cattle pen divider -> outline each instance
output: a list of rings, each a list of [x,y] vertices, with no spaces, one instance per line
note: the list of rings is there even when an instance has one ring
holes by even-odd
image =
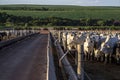
[[[75,52],[77,49],[77,58],[76,56],[77,60],[76,59],[77,63],[77,73],[75,73],[75,76],[80,80],[92,80],[88,74],[84,71],[84,58],[83,60],[84,56],[83,57],[84,53],[83,40],[81,43],[77,41],[74,41],[75,45],[76,43],[76,47]],[[60,43],[61,45],[61,39],[62,39],[60,30],[58,34],[57,32],[58,36],[58,38],[55,38],[53,35],[54,40],[54,44],[56,47],[59,57],[59,66],[65,68],[64,70],[67,71],[66,68],[70,66],[67,66],[66,67],[67,64],[65,64],[64,65],[63,59],[66,58],[67,59],[66,55],[67,55],[68,52],[69,54],[69,50],[66,51],[65,49],[66,52],[64,53],[62,48],[61,47]],[[69,80],[76,80],[74,79],[70,79],[69,77]],[[70,64],[68,62],[68,64],[68,65]],[[72,68],[71,64],[70,65]],[[67,47],[66,45],[65,47]],[[68,72],[67,74],[69,74]],[[74,70],[73,71],[74,73]]]
[[[51,45],[51,37],[49,32],[48,36],[48,40],[47,51],[47,71],[46,80],[58,80],[56,79],[55,68],[53,58],[52,50]]]
[[[68,80],[78,80],[78,78],[76,74],[68,60],[66,56],[61,60],[61,62],[65,71],[68,76]],[[61,57],[65,54],[64,53],[58,41],[56,41],[56,46],[55,44],[56,48],[56,49],[60,57]],[[54,42],[56,40],[54,36],[53,39],[54,37]]]

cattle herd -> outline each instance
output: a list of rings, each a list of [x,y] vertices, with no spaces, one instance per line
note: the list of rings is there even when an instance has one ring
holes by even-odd
[[[58,38],[58,39],[60,43],[62,47],[63,45],[63,50],[66,51],[66,50],[73,51],[76,49],[77,49],[77,44],[83,45],[84,56],[84,60],[90,60],[101,61],[105,63],[115,63],[119,64],[120,62],[120,33],[118,32],[108,32],[86,31],[51,31],[56,38]]]
[[[27,35],[35,32],[35,30],[0,30],[0,42],[3,41],[12,39],[17,37],[26,36]]]

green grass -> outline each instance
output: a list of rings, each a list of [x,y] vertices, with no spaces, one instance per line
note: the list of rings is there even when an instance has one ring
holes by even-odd
[[[19,9],[20,7],[24,7],[38,9],[43,7],[48,8],[49,8],[49,11],[37,11],[33,10],[35,11],[23,10],[0,10],[0,12],[8,12],[6,13],[18,16],[31,16],[35,18],[39,18],[54,17],[59,17],[73,19],[88,18],[107,19],[113,19],[120,20],[120,7],[103,7],[105,6],[101,7],[91,7],[75,6],[70,6],[60,5],[62,6],[58,5],[60,6],[52,5],[54,6],[48,5],[1,5],[0,8],[5,7],[13,8],[17,8]]]

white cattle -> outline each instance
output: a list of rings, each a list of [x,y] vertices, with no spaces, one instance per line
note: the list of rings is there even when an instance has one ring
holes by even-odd
[[[112,35],[103,33],[91,32],[86,32],[82,31],[77,33],[65,31],[63,33],[62,31],[62,35],[60,32],[61,40],[62,44],[65,51],[67,50],[72,51],[74,49],[76,49],[78,43],[79,44],[80,44],[84,46],[84,53],[86,60],[87,58],[90,59],[91,57],[91,60],[94,55],[96,59],[97,57],[97,59],[101,57],[102,60],[103,56],[105,57],[105,62],[108,62],[107,58],[108,56],[110,61],[111,61],[111,57],[115,54],[113,53],[116,52],[115,56],[116,56],[117,61],[119,61],[120,59],[120,52],[119,54],[120,48],[117,48],[116,51],[114,51],[115,46],[118,40],[120,40],[120,36],[116,34],[110,34]],[[57,38],[58,36],[58,32],[56,32],[57,34]]]
[[[79,44],[84,45],[84,44],[86,37],[86,33],[85,32],[81,32],[81,34],[77,35],[74,40],[75,43]]]
[[[84,49],[85,59],[88,59],[86,58],[90,59],[91,56],[91,59],[94,53],[94,40],[91,38],[90,38],[89,34],[85,40],[84,45]]]
[[[102,52],[104,54],[105,58],[105,62],[108,62],[108,58],[107,60],[108,56],[111,63],[111,58],[113,54],[114,51],[113,51],[118,40],[118,38],[117,37],[113,37],[110,35],[108,35],[105,42],[101,44],[101,47],[100,52]]]
[[[106,38],[105,36],[96,35],[95,37],[94,35],[94,55],[95,59],[99,60],[100,56],[101,56],[100,52],[101,44],[105,42]]]
[[[67,49],[69,50],[76,49],[76,45],[73,43],[76,36],[75,33],[71,32],[70,31],[67,35]]]
[[[80,33],[77,34],[77,35],[74,33],[68,33],[67,38],[67,44],[70,45],[69,48],[70,50],[70,47],[73,48],[71,47],[76,48],[76,46],[77,44],[84,45],[84,44],[86,37],[86,33],[82,32]]]

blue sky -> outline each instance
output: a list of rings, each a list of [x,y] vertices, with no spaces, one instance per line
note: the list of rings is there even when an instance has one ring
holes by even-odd
[[[120,6],[120,0],[0,0],[0,4],[33,4],[48,5],[73,5],[88,6]]]

